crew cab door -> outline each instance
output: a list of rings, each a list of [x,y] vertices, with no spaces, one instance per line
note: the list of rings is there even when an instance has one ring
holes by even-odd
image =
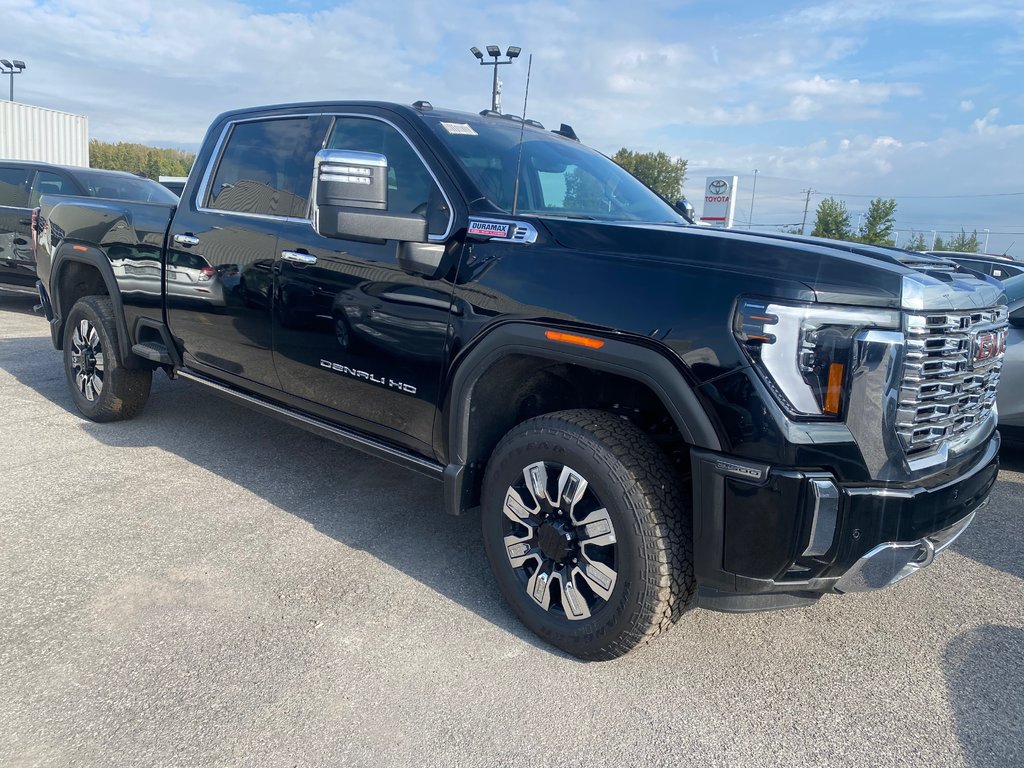
[[[314,154],[326,135],[329,119],[320,115],[288,116],[242,120],[226,125],[196,195],[181,202],[170,228],[164,266],[164,292],[170,331],[184,343],[185,364],[221,378],[236,378],[278,390],[282,387],[273,363],[271,319],[274,301],[274,271],[279,230],[292,218],[306,216]]]
[[[432,431],[448,337],[453,286],[449,281],[403,271],[396,260],[396,244],[392,241],[369,242],[320,236],[308,221],[282,224],[277,257],[277,293],[274,317],[274,357],[284,390],[308,402],[309,409],[425,454],[431,454]],[[451,199],[425,159],[425,149],[387,117],[364,114],[338,114],[323,148],[377,153],[388,157],[388,212],[426,215],[430,242],[446,244],[454,222]],[[312,161],[306,175],[313,175]]]
[[[27,287],[35,286],[36,279],[33,255],[31,249],[30,211],[27,207],[29,193],[28,188],[31,171],[24,166],[16,164],[2,164],[0,168],[0,284],[4,283]]]

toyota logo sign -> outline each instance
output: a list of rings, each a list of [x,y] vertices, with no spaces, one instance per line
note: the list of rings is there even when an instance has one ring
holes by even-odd
[[[708,192],[713,195],[724,195],[728,190],[729,186],[725,180],[721,179],[713,179],[708,186]]]

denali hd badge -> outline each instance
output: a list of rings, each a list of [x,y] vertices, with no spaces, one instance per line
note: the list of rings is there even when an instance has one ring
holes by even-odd
[[[353,369],[348,366],[321,359],[319,363],[321,367],[350,377],[363,380],[409,394],[416,395],[417,387],[393,380],[389,377],[378,376],[373,373],[357,369]]]
[[[468,234],[507,239],[510,235],[512,225],[509,223],[503,223],[474,220],[470,220],[468,230]]]

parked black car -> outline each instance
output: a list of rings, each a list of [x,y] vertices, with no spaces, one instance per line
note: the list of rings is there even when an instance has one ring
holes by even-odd
[[[163,186],[151,180],[122,172],[12,160],[0,160],[0,287],[35,289],[36,277],[32,243],[32,209],[37,208],[42,194],[100,198],[129,201],[175,204],[178,198]]]
[[[586,659],[615,657],[665,630],[693,605],[741,612],[811,603],[821,595],[884,587],[926,566],[968,526],[996,480],[999,442],[994,407],[1008,323],[1001,284],[941,259],[886,248],[697,227],[609,159],[579,144],[570,128],[554,132],[507,117],[374,102],[326,102],[235,111],[219,116],[208,132],[178,206],[43,198],[40,214],[39,289],[76,407],[97,422],[131,418],[145,406],[154,369],[441,481],[448,512],[480,516],[487,555],[500,590],[524,623],[545,640]],[[176,291],[170,275],[188,254],[211,284],[237,271],[237,283],[202,302]],[[165,270],[149,292],[126,292],[120,268],[133,260]]]
[[[929,255],[953,261],[962,266],[980,273],[991,276],[1001,281],[1024,273],[1024,263],[1019,262],[1008,256],[977,253],[948,251],[925,251]]]

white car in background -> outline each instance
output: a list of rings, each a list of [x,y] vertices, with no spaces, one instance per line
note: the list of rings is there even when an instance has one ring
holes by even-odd
[[[1009,311],[1009,327],[1006,353],[1000,378],[997,403],[1000,427],[1024,430],[1024,274],[1003,280]]]

